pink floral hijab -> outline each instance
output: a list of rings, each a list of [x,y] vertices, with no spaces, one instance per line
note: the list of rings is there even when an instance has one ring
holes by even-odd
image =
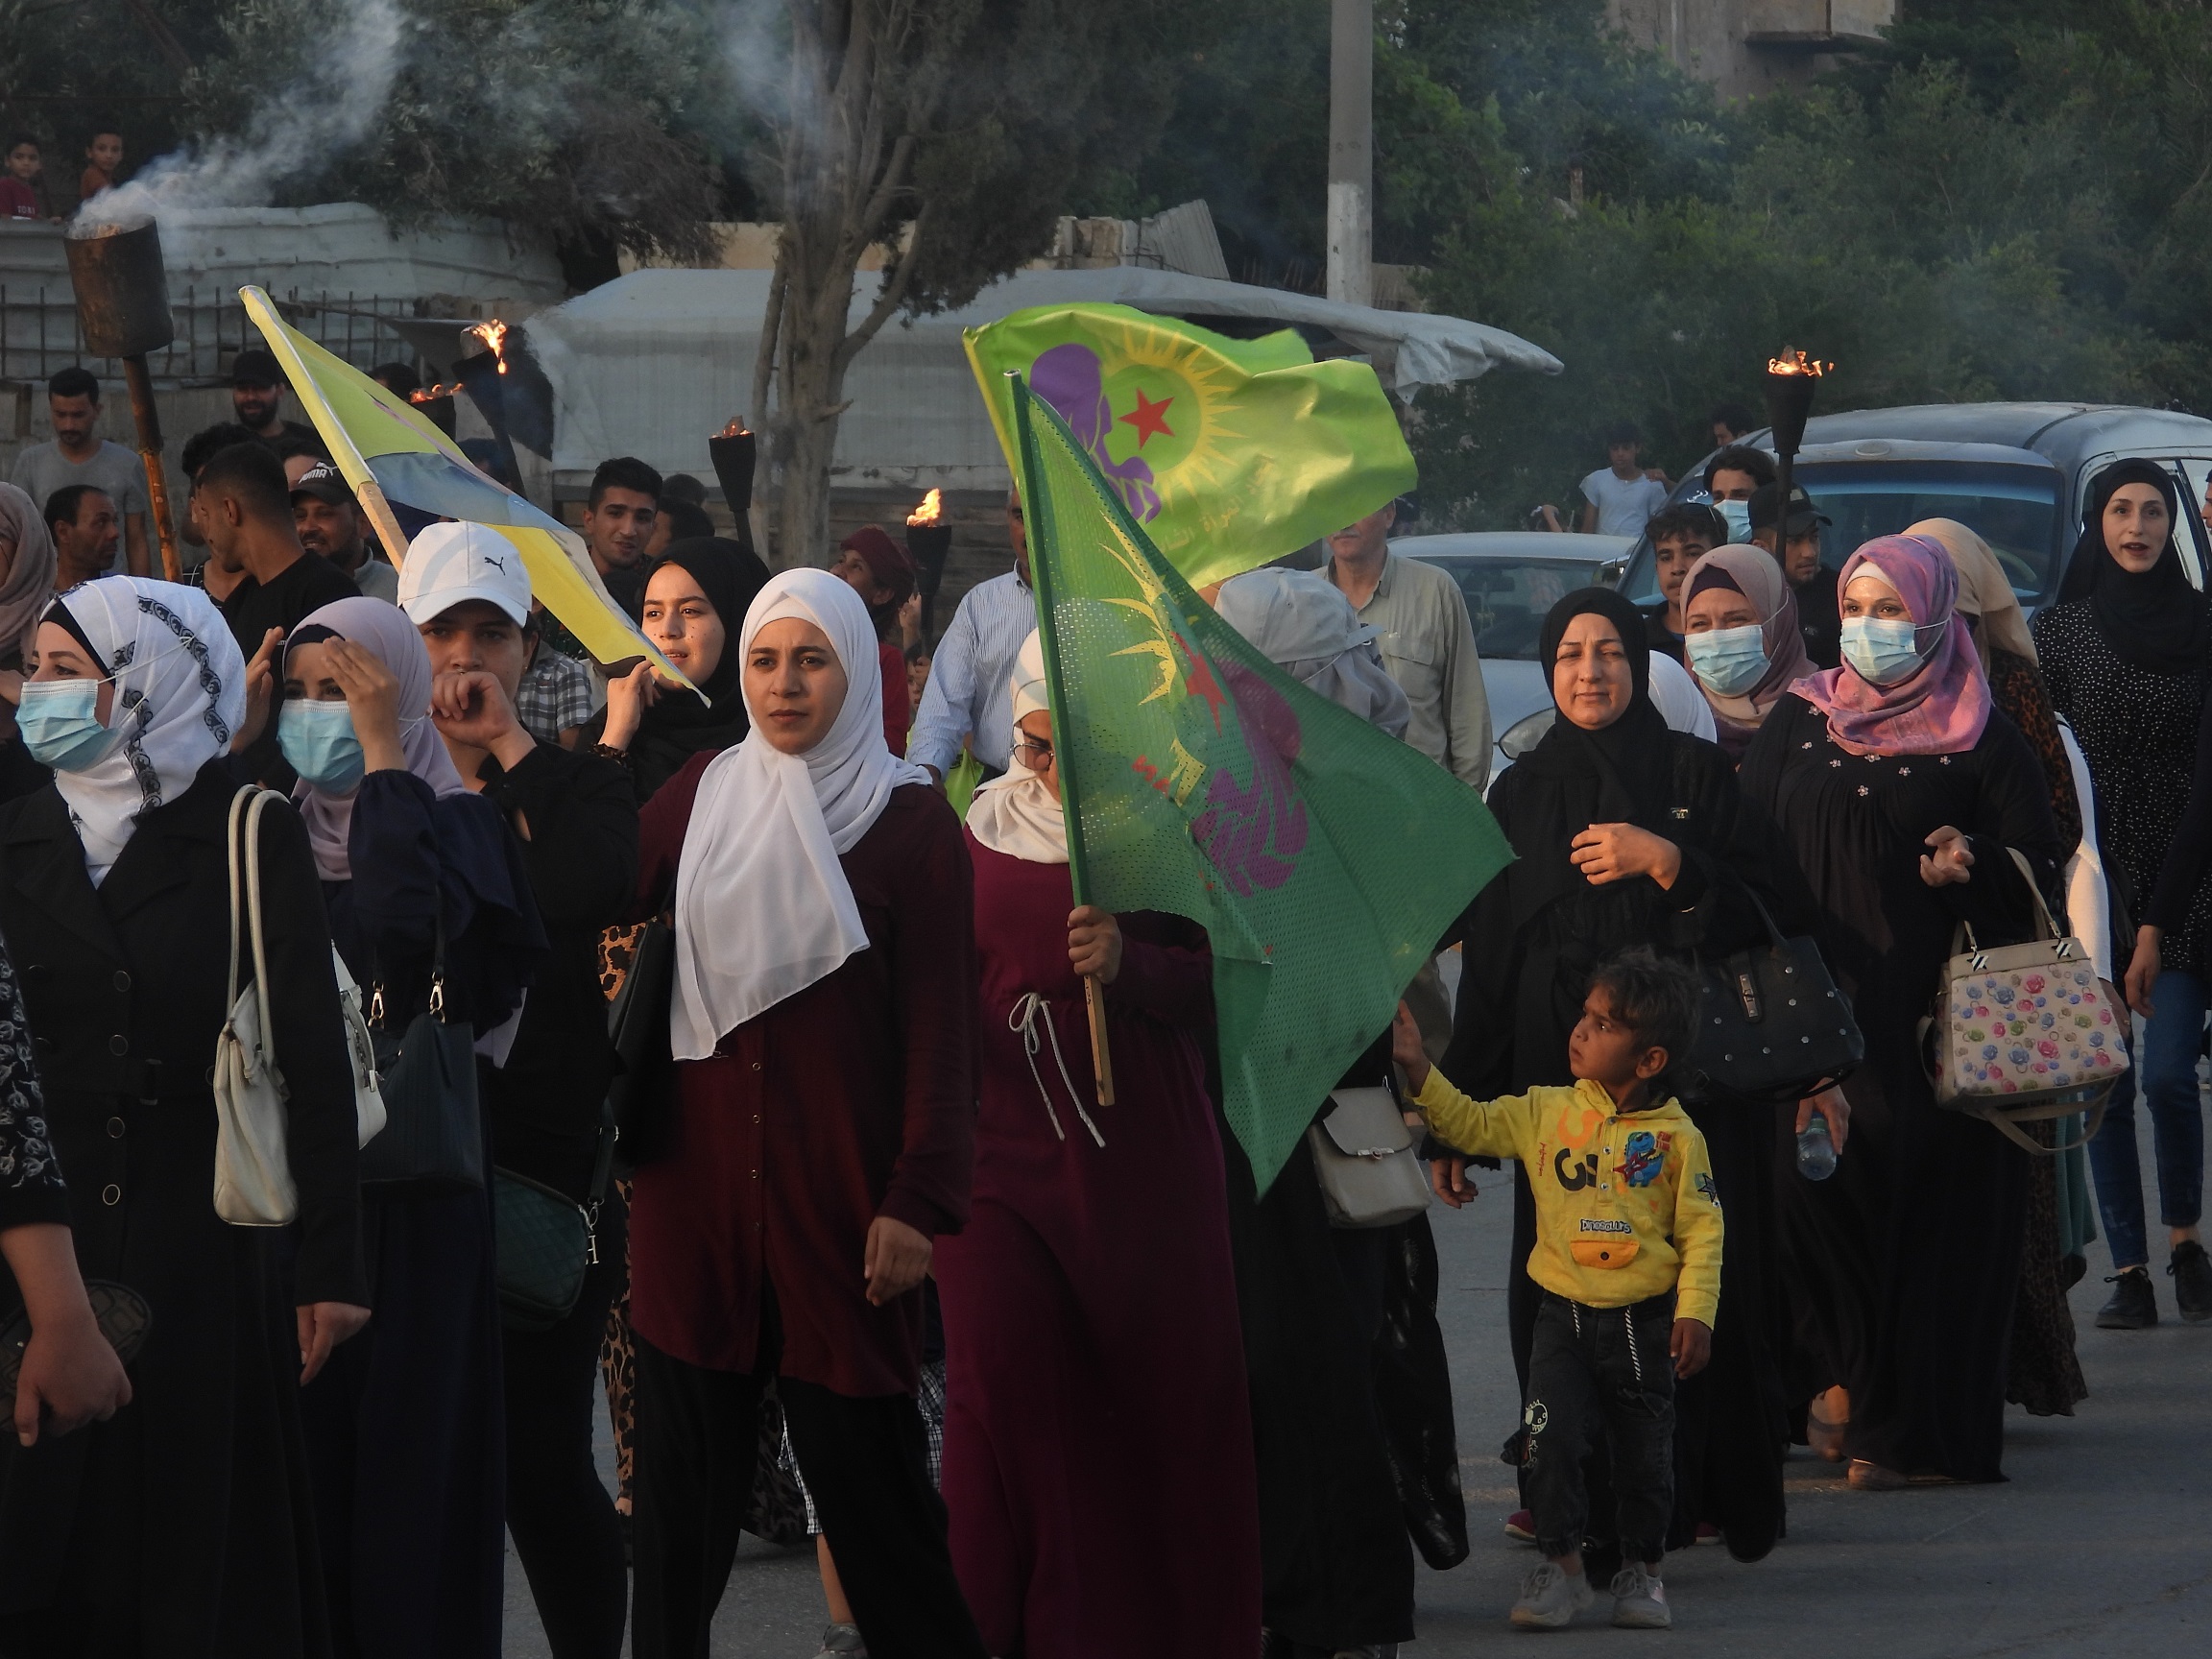
[[[1799,682],[1792,689],[1826,715],[1830,736],[1851,755],[1951,754],[1971,750],[1982,737],[1991,711],[1991,693],[1969,630],[1956,611],[1959,579],[1944,546],[1924,535],[1882,537],[1863,545],[1846,563],[1839,578],[1839,595],[1862,573],[1876,574],[1895,590],[1915,626],[1915,644],[1923,665],[1906,680],[1880,687],[1863,679],[1848,662]]]

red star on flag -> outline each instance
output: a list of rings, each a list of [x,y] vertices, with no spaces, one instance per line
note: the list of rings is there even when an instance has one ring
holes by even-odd
[[[1131,424],[1137,429],[1140,450],[1154,433],[1169,436],[1175,435],[1165,421],[1165,412],[1175,399],[1171,397],[1154,403],[1142,390],[1137,392],[1138,406],[1135,412],[1118,418],[1120,422]]]

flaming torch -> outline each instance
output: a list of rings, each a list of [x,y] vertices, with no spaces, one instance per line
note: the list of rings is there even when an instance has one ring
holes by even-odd
[[[1777,516],[1776,557],[1786,555],[1794,459],[1801,445],[1818,378],[1835,367],[1809,358],[1806,352],[1786,348],[1784,356],[1768,360],[1766,397],[1771,436],[1777,452]]]
[[[148,485],[150,510],[158,533],[164,577],[173,583],[182,579],[162,459],[163,442],[145,356],[175,340],[158,229],[151,216],[132,223],[86,223],[81,218],[69,227],[64,245],[87,352],[95,356],[116,358],[123,364]]]
[[[409,395],[409,401],[448,438],[456,436],[456,419],[454,397],[463,388],[458,382],[450,385],[434,385],[419,388]]]
[[[934,603],[942,583],[950,546],[950,525],[944,521],[942,491],[932,487],[917,509],[906,517],[906,544],[918,567],[918,589],[922,601],[922,628],[925,640],[934,638]]]

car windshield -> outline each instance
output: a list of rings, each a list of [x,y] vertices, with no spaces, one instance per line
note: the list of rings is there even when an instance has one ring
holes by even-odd
[[[1535,661],[1542,619],[1558,600],[1579,588],[1601,584],[1607,565],[1584,561],[1444,556],[1426,560],[1450,572],[1465,596],[1481,659]]]
[[[1800,465],[1795,475],[1832,523],[1821,530],[1823,563],[1835,569],[1860,545],[1930,517],[1949,517],[1970,526],[1989,543],[2025,607],[2032,611],[2056,581],[2057,473],[2030,466],[1887,462]],[[1630,596],[1642,605],[1658,601],[1656,579],[1647,548],[1639,550],[1629,580]]]

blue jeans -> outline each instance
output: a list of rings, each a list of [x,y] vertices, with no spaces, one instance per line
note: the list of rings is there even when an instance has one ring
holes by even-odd
[[[2207,984],[2199,974],[2166,969],[2152,988],[2154,1016],[2146,1022],[2137,1040],[2134,1070],[2114,1089],[2103,1126],[2088,1147],[2100,1212],[2115,1267],[2148,1264],[2149,1257],[2134,1110],[2138,1093],[2146,1100],[2152,1120],[2162,1224],[2170,1228],[2195,1225],[2200,1218],[2204,1153],[2203,1127],[2196,1070],[2207,1009]]]

